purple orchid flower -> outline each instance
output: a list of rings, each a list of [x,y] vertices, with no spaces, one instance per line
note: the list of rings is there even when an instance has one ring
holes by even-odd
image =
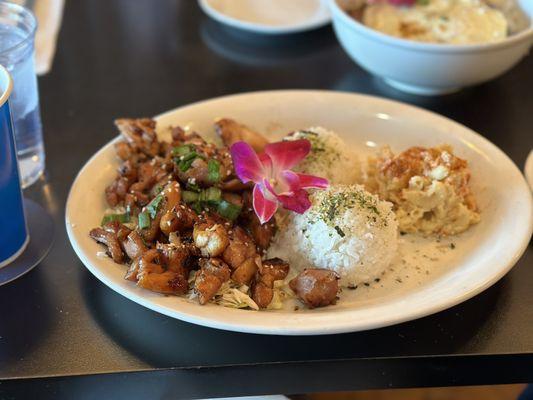
[[[312,206],[306,189],[313,188],[325,188],[329,185],[326,179],[314,176],[297,173],[290,170],[307,156],[311,149],[311,143],[306,139],[292,141],[285,141],[268,144],[265,148],[263,153],[257,154],[250,145],[242,141],[233,144],[230,149],[236,173],[240,180],[244,183],[252,182],[255,184],[253,190],[253,204],[254,210],[262,225],[271,219],[280,204],[286,209],[302,214]]]

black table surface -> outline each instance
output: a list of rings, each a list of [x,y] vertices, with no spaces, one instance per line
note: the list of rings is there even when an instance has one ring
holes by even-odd
[[[196,326],[163,316],[133,303],[100,283],[82,264],[70,246],[64,226],[64,204],[75,175],[92,154],[116,135],[112,120],[124,116],[149,116],[196,101],[232,93],[289,88],[326,89],[373,94],[414,104],[441,113],[483,134],[507,153],[521,169],[533,144],[533,57],[529,56],[514,69],[495,81],[448,96],[428,98],[407,95],[390,88],[355,65],[340,48],[330,27],[308,33],[274,39],[236,32],[206,18],[193,0],[67,1],[53,69],[49,74],[39,79],[47,159],[46,178],[25,192],[48,209],[56,222],[55,243],[47,259],[27,275],[0,288],[0,398],[198,398],[211,396],[309,392],[356,389],[525,382],[533,381],[533,249],[531,244],[512,271],[493,287],[465,303],[435,315],[396,326],[359,333],[317,337],[282,337],[234,333]]]

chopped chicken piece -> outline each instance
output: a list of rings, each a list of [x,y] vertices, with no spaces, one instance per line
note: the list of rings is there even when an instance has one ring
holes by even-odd
[[[257,152],[262,152],[264,148],[268,143],[268,141],[264,136],[233,120],[227,118],[223,118],[215,121],[215,129],[217,133],[221,138],[224,144],[229,147],[236,142],[243,141],[249,144]]]
[[[150,219],[150,227],[139,231],[141,235],[146,242],[153,242],[157,237],[160,232],[161,220],[163,215],[178,205],[181,199],[180,187],[178,183],[172,180],[159,194],[163,197],[162,204],[157,209],[155,217]]]
[[[172,270],[164,263],[167,261],[163,252],[157,249],[150,249],[141,256],[138,265],[137,280],[137,285],[146,289],[165,294],[185,294],[188,290],[188,280],[183,271],[178,271]]]
[[[193,238],[196,245],[201,251],[202,256],[207,257],[216,257],[222,254],[228,245],[229,241],[228,234],[225,228],[220,224],[199,223],[195,225],[193,231]]]
[[[259,250],[262,251],[266,250],[269,246],[272,238],[275,233],[275,222],[272,220],[264,224],[260,223],[259,219],[253,210],[253,203],[251,191],[245,191],[243,194],[243,207],[242,218],[243,224],[251,235]]]
[[[120,159],[124,161],[129,160],[136,160],[138,155],[135,151],[127,142],[123,141],[119,141],[114,144],[114,148],[117,155]]]
[[[147,118],[142,118],[140,119],[116,119],[115,124],[128,143],[134,148],[139,150],[146,155],[152,157],[157,156],[159,152],[159,144],[155,130],[156,124],[154,120]]]
[[[254,243],[251,237],[241,228],[237,226],[233,229],[229,244],[226,248],[222,256],[223,260],[233,269],[232,278],[235,282],[248,285],[255,274],[258,268],[261,264],[261,260],[258,254]]]
[[[261,264],[261,258],[257,253],[254,257],[246,259],[238,268],[234,270],[231,277],[236,282],[240,284],[244,284],[248,285],[254,276],[258,268]]]
[[[288,274],[289,270],[289,264],[286,262],[278,258],[273,258],[268,260],[263,261],[256,276],[256,280],[252,286],[252,298],[260,308],[266,308],[272,300],[274,292],[273,291],[274,281],[279,280],[284,280]]]
[[[326,306],[331,304],[335,304],[339,287],[338,284],[339,277],[335,271],[324,269],[306,269],[288,283],[290,287],[306,305],[312,308]]]
[[[91,230],[89,234],[94,240],[107,246],[108,252],[112,258],[114,262],[120,263],[123,261],[124,255],[121,248],[119,240],[115,233],[109,232],[102,228],[96,228]]]
[[[138,257],[142,255],[147,249],[147,248],[140,234],[136,231],[132,231],[122,243],[122,247],[129,258],[133,260]]]
[[[244,190],[251,189],[253,185],[253,182],[247,183],[246,184],[241,182],[240,179],[236,178],[232,178],[220,184],[220,187],[223,191],[228,192],[241,192]]]
[[[119,168],[118,171],[120,175],[121,176],[126,178],[131,182],[135,182],[133,181],[137,180],[138,175],[138,171],[137,167],[133,164],[131,160],[126,160],[128,161],[123,162]]]
[[[195,291],[198,296],[200,304],[205,304],[214,297],[224,282],[228,281],[230,278],[230,268],[221,260],[217,258],[212,258],[208,259],[204,258],[199,261],[201,268],[197,275],[195,282]]]
[[[131,231],[132,230],[127,227],[118,221],[111,221],[103,225],[103,229],[107,231],[108,232],[115,234],[118,240],[121,241],[125,240],[128,235],[129,235]]]
[[[128,192],[130,185],[130,181],[127,177],[119,176],[113,182],[113,183],[106,187],[105,191],[105,195],[107,203],[112,207],[114,207],[121,203],[125,198]]]
[[[180,204],[181,205],[176,205],[174,209],[165,213],[162,217],[160,223],[160,227],[163,232],[168,236],[170,233],[175,232],[183,233],[185,231],[191,230],[196,222],[198,221],[198,216],[190,207],[186,205]]]
[[[139,264],[141,256],[139,254],[139,256],[133,259],[126,273],[125,278],[127,280],[129,280],[135,282],[138,280],[137,275],[139,271]]]
[[[167,269],[181,274],[188,277],[190,271],[196,267],[197,267],[197,259],[200,255],[198,249],[191,243],[183,243],[179,245],[158,243],[157,248],[162,252]]]

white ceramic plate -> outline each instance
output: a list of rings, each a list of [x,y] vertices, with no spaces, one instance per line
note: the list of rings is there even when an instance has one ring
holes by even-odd
[[[330,20],[329,10],[323,0],[237,0],[199,0],[199,4],[205,13],[217,21],[235,28],[262,34],[286,34],[300,32],[317,28],[326,25]]]
[[[429,267],[427,273],[407,279],[402,275],[403,285],[398,284],[393,272],[376,287],[356,289],[354,296],[344,293],[337,305],[314,310],[258,312],[225,308],[214,305],[201,306],[182,297],[164,296],[141,289],[124,279],[125,267],[95,254],[103,249],[88,236],[89,230],[98,225],[105,207],[104,189],[114,178],[118,164],[115,158],[112,143],[106,145],[90,159],[80,172],[71,189],[66,208],[66,227],[73,247],[82,261],[95,276],[115,291],[144,306],[163,314],[196,324],[227,330],[267,334],[310,335],[357,331],[385,326],[417,318],[443,310],[476,295],[496,282],[515,264],[529,242],[533,225],[531,192],[519,170],[505,154],[487,140],[462,125],[440,116],[405,104],[368,96],[326,91],[273,91],[236,95],[210,100],[179,108],[157,117],[159,133],[168,135],[167,127],[171,125],[187,125],[207,135],[214,135],[212,123],[215,118],[224,116],[234,118],[274,138],[297,128],[320,125],[338,132],[348,144],[362,153],[368,151],[369,147],[390,144],[395,151],[415,145],[451,144],[458,155],[468,160],[473,174],[472,185],[481,209],[481,222],[459,237],[453,238],[456,249]]]

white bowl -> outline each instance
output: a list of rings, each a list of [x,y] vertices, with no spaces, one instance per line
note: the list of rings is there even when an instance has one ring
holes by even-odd
[[[382,78],[393,87],[411,93],[426,95],[433,95],[454,92],[466,86],[478,84],[498,77],[516,65],[528,52],[533,42],[533,24],[529,28],[500,42],[495,43],[460,45],[424,43],[402,39],[387,35],[366,26],[349,16],[342,8],[343,0],[329,0],[334,29],[342,46],[352,59],[367,71]],[[533,20],[533,0],[518,0],[519,4],[529,17]]]
[[[328,24],[331,20],[327,6],[323,0],[292,0],[288,2],[284,0],[207,0],[199,0],[199,5],[207,15],[221,23],[238,29],[268,35],[278,35],[296,33],[318,28]]]

